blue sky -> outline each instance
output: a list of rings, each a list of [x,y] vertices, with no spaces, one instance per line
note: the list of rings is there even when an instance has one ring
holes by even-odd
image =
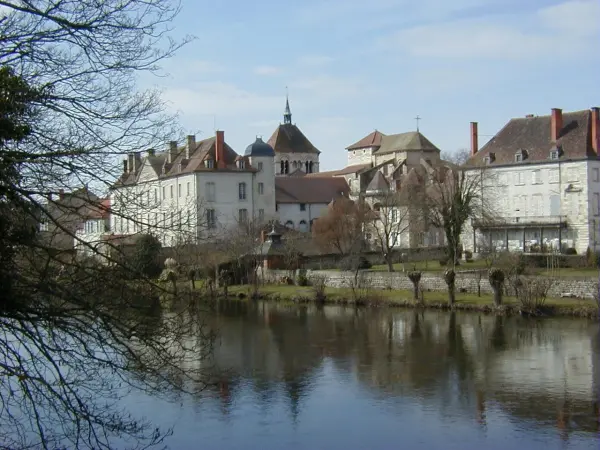
[[[321,171],[346,166],[346,147],[376,128],[389,134],[415,130],[415,116],[421,116],[420,130],[442,150],[452,151],[469,146],[469,121],[478,121],[482,144],[512,117],[549,114],[551,107],[578,110],[600,105],[600,0],[304,0],[300,2],[265,0],[182,0],[182,12],[173,25],[175,36],[193,35],[197,38],[164,65],[169,76],[155,80],[172,109],[178,112],[185,130],[202,138],[214,135],[214,123],[225,132],[225,139],[239,153],[260,134],[267,140],[282,119],[287,85],[294,121],[321,152]]]

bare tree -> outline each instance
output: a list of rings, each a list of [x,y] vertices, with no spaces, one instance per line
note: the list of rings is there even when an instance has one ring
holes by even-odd
[[[493,219],[493,210],[482,194],[485,172],[479,169],[468,171],[462,170],[450,164],[436,167],[430,177],[425,198],[428,220],[431,225],[444,230],[446,240],[448,256],[454,269],[458,261],[458,256],[461,240],[461,236],[469,219],[483,221]]]
[[[141,72],[152,72],[181,45],[169,39],[169,24],[179,10],[177,4],[167,0],[0,0],[0,116],[0,206],[1,210],[0,325],[0,403],[0,445],[5,448],[112,448],[116,438],[125,445],[140,446],[161,443],[166,431],[131,417],[121,409],[118,401],[132,389],[141,389],[156,395],[169,390],[198,390],[206,383],[198,361],[209,356],[211,337],[183,314],[161,315],[157,298],[161,288],[145,278],[131,282],[135,271],[111,252],[102,255],[108,264],[77,256],[69,249],[57,247],[51,235],[48,241],[35,231],[39,221],[55,236],[61,234],[96,255],[99,249],[78,236],[77,229],[87,216],[88,205],[109,212],[109,208],[76,188],[105,193],[120,173],[119,156],[159,146],[180,132],[174,118],[166,112],[157,91],[139,91],[135,84]],[[135,226],[134,233],[147,232],[152,225],[147,217],[126,216]],[[76,203],[60,202],[64,192],[77,192]],[[131,202],[145,203],[145,199],[131,197]],[[201,337],[190,341],[191,333]]]
[[[377,194],[373,200],[377,205],[378,210],[371,212],[366,221],[366,229],[373,237],[375,247],[384,259],[390,272],[394,271],[393,262],[393,250],[400,245],[402,235],[410,231],[420,232],[421,212],[417,205],[414,201],[418,198],[416,189],[408,188],[399,192],[388,189]]]
[[[451,163],[455,165],[460,166],[464,165],[471,156],[470,151],[464,147],[453,152],[443,151],[440,156],[440,159]]]
[[[358,203],[346,198],[340,198],[330,204],[327,214],[317,219],[313,225],[313,236],[317,244],[324,251],[333,251],[339,254],[342,258],[347,256],[355,250],[358,242],[364,241],[364,231],[365,217],[368,211],[361,202]]]

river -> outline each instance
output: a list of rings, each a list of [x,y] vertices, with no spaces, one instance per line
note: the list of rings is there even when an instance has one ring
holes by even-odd
[[[205,320],[219,333],[215,355],[217,366],[228,371],[217,387],[205,390],[200,397],[182,397],[171,403],[142,396],[129,397],[128,405],[133,413],[142,415],[162,426],[174,426],[174,434],[165,442],[172,449],[414,449],[597,449],[599,440],[600,332],[598,322],[565,318],[535,320],[518,317],[497,317],[480,314],[425,311],[304,306],[285,306],[280,304],[232,302],[223,304]]]

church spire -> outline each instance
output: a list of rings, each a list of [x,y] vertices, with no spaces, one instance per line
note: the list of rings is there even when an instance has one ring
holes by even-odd
[[[292,116],[289,104],[289,97],[287,91],[287,86],[286,89],[286,104],[284,114],[284,124],[291,124],[292,122]]]

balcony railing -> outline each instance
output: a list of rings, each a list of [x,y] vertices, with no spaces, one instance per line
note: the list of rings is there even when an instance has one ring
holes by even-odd
[[[478,228],[514,227],[518,228],[523,227],[531,227],[548,225],[559,226],[567,226],[567,216],[561,215],[549,215],[547,216],[529,216],[507,217],[498,217],[493,219],[483,220],[473,220],[473,227]]]

